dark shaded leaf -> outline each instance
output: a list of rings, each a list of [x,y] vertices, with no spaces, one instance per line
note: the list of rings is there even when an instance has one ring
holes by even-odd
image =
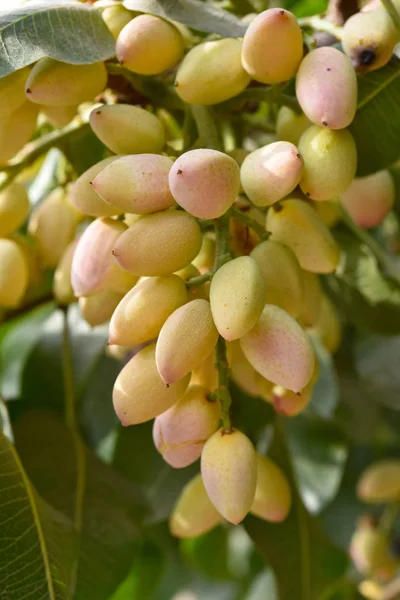
[[[358,78],[358,107],[356,116],[349,128],[356,142],[358,155],[358,161],[357,176],[365,176],[387,167],[400,158],[400,148],[398,141],[400,134],[400,106],[398,100],[400,92],[400,60],[394,56],[388,64],[382,68]]]
[[[295,418],[285,420],[285,426],[289,448],[292,454],[294,470],[296,474],[300,492],[304,503],[308,510],[313,513],[319,513],[325,506],[329,504],[336,495],[339,488],[345,466],[347,455],[347,444],[341,428],[336,424],[317,418],[308,417],[304,415],[300,415]]]
[[[1,481],[0,508],[1,537],[0,542],[0,567],[1,577],[0,597],[9,600],[20,600],[24,598],[34,600],[67,600],[71,569],[71,562],[74,539],[72,532],[72,524],[39,497],[29,480],[14,447],[0,430],[0,471]]]
[[[38,307],[33,310],[5,323],[0,326],[0,370],[1,392],[5,399],[9,399],[19,397],[21,390],[21,382],[22,372],[26,361],[32,349],[41,335],[43,324],[48,318],[54,310],[55,306],[53,302],[50,302]]]
[[[318,361],[319,367],[319,374],[318,379],[313,388],[311,400],[308,410],[324,418],[330,418],[333,414],[337,406],[339,399],[339,390],[336,372],[332,356],[326,349],[317,336],[313,336],[312,340]]]
[[[196,30],[211,33],[216,33],[225,37],[242,37],[248,27],[233,15],[211,4],[201,2],[197,0],[124,0],[123,4],[128,10],[145,12],[182,23]]]
[[[395,335],[400,333],[400,286],[396,281],[384,276],[380,270],[376,259],[368,247],[361,244],[351,235],[340,232],[337,237],[342,249],[340,264],[335,275],[329,275],[324,278],[325,289],[339,310],[351,324],[366,330],[387,335]]]
[[[346,555],[332,545],[320,529],[318,522],[308,514],[295,487],[293,472],[285,438],[281,427],[278,422],[269,454],[283,469],[290,480],[293,490],[293,505],[289,515],[283,523],[276,524],[263,521],[252,516],[245,517],[244,526],[264,559],[272,568],[276,577],[279,600],[318,600],[320,596],[335,580],[343,575],[348,565],[348,560]]]
[[[104,22],[99,11],[81,3],[56,1],[29,4],[4,12],[0,12],[0,78],[16,70],[33,63],[43,57],[51,57],[63,62],[75,64],[89,64],[111,58],[115,53],[115,41]]]
[[[400,371],[399,367],[400,345],[400,336],[390,337],[391,338],[375,335],[364,335],[357,338],[355,344],[355,363],[357,372],[366,393],[367,398],[374,398],[377,402],[396,410],[400,410]]]
[[[86,600],[90,598],[106,600],[129,572],[136,547],[138,534],[137,524],[144,514],[142,500],[135,487],[109,467],[103,464],[74,436],[55,413],[40,411],[32,411],[25,414],[15,425],[14,430],[17,448],[30,478],[43,498],[72,521],[77,531],[78,541],[74,558],[70,591],[75,600]]]
[[[147,422],[142,424],[120,429],[114,454],[113,465],[140,488],[145,495],[151,510],[148,520],[152,522],[159,522],[167,519],[184,485],[197,473],[199,468],[197,464],[192,465],[184,469],[174,469],[165,462],[154,446],[152,435],[153,422]]]

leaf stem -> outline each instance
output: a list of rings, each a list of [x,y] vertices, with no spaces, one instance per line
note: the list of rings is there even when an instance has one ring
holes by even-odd
[[[232,216],[236,219],[242,222],[255,231],[259,236],[261,241],[267,240],[270,235],[261,224],[260,224],[254,219],[236,207],[232,207]]]
[[[391,18],[397,30],[400,32],[400,16],[396,9],[396,8],[392,0],[381,0],[384,7],[387,12]]]
[[[27,145],[24,154],[14,162],[2,168],[0,172],[6,174],[0,183],[0,191],[8,185],[25,169],[31,165],[41,156],[54,147],[58,148],[62,151],[66,143],[78,140],[90,130],[90,125],[86,122],[79,121],[71,124],[60,130],[54,131],[40,138],[36,141]]]
[[[343,39],[342,38],[343,28],[321,17],[322,16],[314,16],[306,17],[298,19],[300,27],[307,27],[311,28],[316,31],[329,33],[335,37],[339,40]]]
[[[191,112],[195,121],[199,135],[205,147],[217,150],[222,150],[222,143],[211,109],[201,105],[191,105]]]
[[[69,327],[68,318],[68,307],[62,308],[63,318],[62,354],[63,360],[63,377],[64,385],[65,407],[65,416],[66,422],[71,431],[76,431],[77,426],[75,408],[74,387],[73,378],[72,355],[72,351]]]

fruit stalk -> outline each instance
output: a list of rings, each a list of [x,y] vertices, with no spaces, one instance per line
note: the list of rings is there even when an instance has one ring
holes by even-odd
[[[390,16],[397,30],[400,31],[400,16],[396,9],[395,5],[393,4],[392,0],[381,0],[384,7],[387,12]]]
[[[269,238],[269,234],[262,225],[242,211],[236,207],[232,207],[232,216],[238,220],[242,222],[254,231],[259,235],[261,241],[267,240]]]
[[[191,105],[190,108],[200,137],[205,147],[216,150],[223,150],[219,133],[217,127],[210,110],[206,107],[201,105]]]

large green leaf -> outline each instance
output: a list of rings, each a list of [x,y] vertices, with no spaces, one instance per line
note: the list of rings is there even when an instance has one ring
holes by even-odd
[[[16,445],[27,473],[41,496],[74,523],[78,538],[75,550],[69,591],[74,600],[86,600],[91,597],[100,600],[107,599],[129,572],[137,543],[138,531],[137,524],[143,515],[143,504],[136,488],[111,468],[101,463],[70,431],[55,413],[40,411],[30,411],[16,422],[14,429]]]
[[[375,257],[367,246],[361,244],[352,235],[341,233],[336,236],[342,249],[340,265],[334,275],[329,275],[324,278],[326,289],[337,307],[344,315],[349,322],[362,329],[387,335],[394,335],[400,333],[400,288],[399,283],[383,275]]]
[[[400,345],[400,336],[396,336],[388,338],[376,335],[364,335],[357,338],[355,346],[355,363],[357,372],[366,393],[366,398],[375,398],[375,400],[395,410],[400,410],[400,372],[399,367]]]
[[[300,415],[296,418],[285,420],[285,427],[289,446],[293,459],[293,464],[303,502],[310,512],[318,513],[333,500],[338,491],[343,473],[347,456],[347,445],[342,430],[337,424],[320,419]]]
[[[62,347],[64,320],[63,312],[59,310],[54,312],[41,329],[40,336],[36,344],[31,351],[24,365],[22,380],[22,396],[25,401],[36,407],[57,407],[62,410],[64,402]],[[72,305],[68,312],[68,322],[69,334],[71,339],[73,370],[75,390],[78,394],[84,388],[86,379],[103,354],[108,332],[105,327],[90,328],[80,315],[78,305]]]
[[[242,37],[248,27],[233,15],[209,3],[204,3],[197,0],[124,0],[122,5],[131,10],[144,12],[157,15],[167,19],[171,19],[184,24],[196,30],[218,34],[225,37]]]
[[[350,126],[350,130],[356,142],[358,155],[358,161],[357,176],[365,176],[381,169],[386,168],[400,158],[400,146],[398,142],[400,134],[400,105],[398,101],[400,93],[400,60],[394,56],[390,62],[384,67],[358,78],[358,107],[355,119]]]
[[[0,326],[0,376],[1,386],[0,390],[5,399],[9,399],[19,397],[21,390],[21,377],[25,362],[29,354],[41,335],[43,324],[54,310],[54,303],[50,302],[7,322]]]
[[[0,504],[0,521],[1,525],[0,548],[0,597],[6,600],[20,600],[24,598],[31,600],[42,598],[48,600],[68,600],[68,591],[71,569],[72,546],[74,541],[71,523],[40,498],[29,480],[15,448],[0,430],[0,473],[1,481]]]
[[[138,486],[146,496],[151,509],[149,521],[156,522],[167,519],[183,487],[198,471],[198,465],[193,465],[184,469],[174,469],[165,462],[154,446],[152,435],[153,422],[147,422],[133,427],[121,428],[116,445],[113,463],[115,467]]]
[[[269,454],[283,469],[291,482],[293,493],[293,505],[287,519],[282,523],[277,524],[265,522],[252,516],[245,517],[244,526],[267,563],[272,567],[277,581],[278,595],[279,600],[319,600],[322,594],[334,581],[342,576],[347,568],[348,562],[346,554],[333,546],[320,529],[317,521],[308,514],[296,489],[291,461],[282,427],[278,422]]]
[[[63,62],[75,64],[89,64],[107,59],[115,55],[115,41],[104,22],[99,11],[81,3],[69,1],[52,0],[48,2],[30,3],[0,14],[0,77],[4,76],[47,56]]]

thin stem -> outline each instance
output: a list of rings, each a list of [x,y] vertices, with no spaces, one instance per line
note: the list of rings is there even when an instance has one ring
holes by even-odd
[[[229,226],[229,222],[230,214],[226,212],[224,215],[215,221],[216,247],[216,258],[214,267],[214,271],[217,271],[220,267],[231,259],[230,243]]]
[[[249,100],[256,101],[264,101],[281,105],[287,106],[299,113],[301,109],[296,98],[287,94],[283,93],[283,86],[279,84],[279,85],[256,87],[249,87],[240,94],[232,99],[220,104],[218,108],[220,108],[224,111],[237,108],[243,105],[243,103]]]
[[[1,172],[5,174],[5,178],[0,182],[0,191],[12,182],[18,174],[31,165],[41,156],[54,147],[58,148],[62,151],[67,143],[78,140],[90,131],[90,125],[85,122],[74,122],[63,129],[52,132],[50,134],[43,136],[36,141],[26,146],[26,152],[16,161],[2,168]]]
[[[390,16],[397,30],[400,31],[400,16],[396,9],[395,5],[393,4],[392,0],[381,0],[383,5],[387,12]]]
[[[64,391],[65,399],[65,416],[66,422],[72,431],[76,431],[77,425],[76,421],[75,404],[72,360],[72,351],[68,319],[68,306],[63,311],[63,329],[62,346],[63,368]]]
[[[201,105],[192,105],[190,108],[198,130],[199,135],[205,147],[217,150],[222,150],[222,142],[213,116],[210,109]]]
[[[343,28],[319,16],[311,16],[298,19],[301,27],[309,27],[316,31],[329,33],[335,37],[339,40],[343,39],[342,38]]]
[[[190,287],[194,286],[198,286],[203,284],[211,279],[214,273],[214,269],[210,269],[210,270],[203,274],[199,276],[194,277],[190,279],[186,282],[186,286]]]
[[[254,219],[249,216],[236,207],[232,207],[232,216],[236,219],[242,222],[255,231],[259,236],[262,241],[267,240],[270,234],[265,230],[265,228]]]
[[[230,433],[232,429],[230,410],[231,404],[232,402],[229,390],[230,370],[226,354],[226,344],[224,339],[220,336],[217,343],[216,350],[216,367],[218,371],[219,382],[216,394],[221,406],[223,431],[226,433]]]

